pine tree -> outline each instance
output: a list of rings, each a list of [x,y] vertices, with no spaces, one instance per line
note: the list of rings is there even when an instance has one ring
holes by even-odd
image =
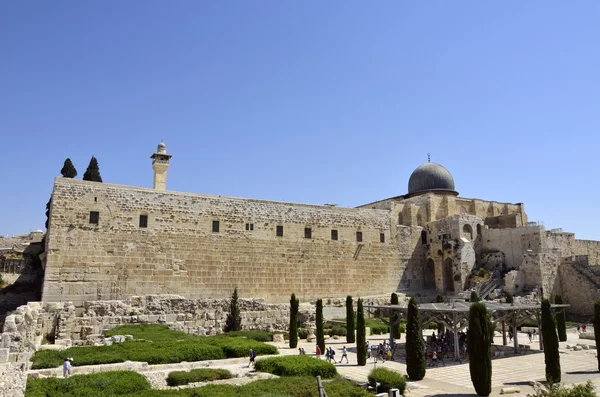
[[[477,394],[481,396],[487,396],[491,393],[492,363],[491,338],[493,330],[489,314],[485,305],[480,302],[476,302],[470,305],[469,318],[469,326],[467,336],[467,347],[469,358],[469,365],[472,383]]]
[[[83,180],[89,181],[102,182],[103,182],[101,177],[97,160],[93,155],[88,166],[83,176]]]
[[[476,292],[475,291],[471,291],[470,300],[471,303],[475,303],[480,301],[480,300]]]
[[[439,322],[437,324],[437,328],[438,334],[441,334],[445,332],[445,327],[443,323]],[[440,295],[438,294],[436,297],[436,303],[444,303],[444,298]]]
[[[296,348],[298,343],[298,321],[299,299],[292,293],[290,300],[290,314],[289,337],[289,348]]]
[[[322,352],[325,352],[324,328],[323,309],[323,304],[322,299],[318,299],[316,305],[316,340],[317,344]]]
[[[558,314],[557,312],[556,318],[556,322],[559,341],[563,342],[567,341],[566,324],[566,315],[565,310],[563,307]],[[561,295],[557,294],[555,297],[555,304],[563,304],[563,300]]]
[[[542,339],[543,343],[546,369],[546,378],[549,383],[560,383],[561,379],[561,372],[559,350],[559,342],[557,333],[555,320],[551,310],[551,305],[549,299],[543,299],[541,305]]]
[[[236,331],[241,330],[241,318],[239,305],[238,300],[238,292],[236,287],[233,293],[231,298],[229,312],[227,316],[225,332]]]
[[[401,337],[400,325],[399,321],[400,317],[399,316],[398,311],[394,311],[394,314],[391,316],[390,321],[390,325],[392,328],[392,334],[393,338],[399,340]],[[398,305],[399,303],[399,299],[397,294],[392,292],[391,297],[391,304],[394,305]],[[398,323],[393,326],[391,325],[395,322],[397,322]]]
[[[359,298],[357,304],[357,333],[356,337],[357,353],[357,364],[360,366],[365,366],[367,361],[366,340],[366,333],[363,303],[362,299]]]
[[[353,301],[351,296],[347,296],[346,301],[346,325],[347,333],[346,337],[347,343],[355,343],[355,325],[354,318]]]
[[[420,317],[417,304],[414,298],[411,298],[408,305],[406,332],[406,356],[407,374],[411,380],[420,380],[424,378],[426,370],[426,364],[423,339],[421,330]]]
[[[596,346],[597,353],[598,367],[598,368],[600,372],[600,300],[598,300],[594,302],[594,318],[593,322]]]
[[[77,172],[73,164],[72,163],[70,158],[67,158],[64,162],[63,168],[61,170],[61,175],[66,178],[75,178],[76,175],[77,177]]]

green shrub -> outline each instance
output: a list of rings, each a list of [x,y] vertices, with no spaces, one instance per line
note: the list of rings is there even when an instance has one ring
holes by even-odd
[[[143,375],[130,371],[113,371],[86,375],[77,375],[67,378],[47,378],[29,379],[27,382],[26,397],[97,397],[119,396],[142,391],[149,391],[151,386]]]
[[[528,394],[527,397],[593,397],[597,396],[594,390],[594,386],[591,381],[588,380],[586,384],[580,384],[568,389],[559,384],[545,384],[543,385],[538,383],[533,386],[534,390],[534,394]]]
[[[225,331],[237,331],[241,330],[241,316],[239,304],[238,299],[238,292],[236,287],[232,295],[230,302],[229,308],[229,312],[226,319]]]
[[[566,324],[566,312],[563,307],[556,315],[556,323],[559,341],[567,341]],[[555,297],[555,304],[563,304],[563,300],[561,295],[558,293]]]
[[[250,331],[236,331],[228,332],[221,335],[231,337],[243,337],[257,341],[262,342],[273,342],[273,335],[277,333],[274,332],[248,330]]]
[[[555,383],[560,383],[561,379],[561,371],[559,349],[559,342],[557,333],[555,320],[551,310],[551,305],[548,299],[543,299],[542,302],[541,318],[542,324],[542,338],[546,367],[546,378],[548,382]]]
[[[368,378],[368,382],[370,386],[375,387],[377,382],[380,385],[377,388],[377,392],[388,392],[389,390],[394,388],[399,389],[400,394],[403,395],[406,388],[406,380],[404,376],[399,373],[389,369],[385,368],[377,368],[370,371]]]
[[[329,336],[335,336],[333,335],[342,336],[346,336],[347,334],[347,330],[345,326],[337,326],[329,330]]]
[[[298,337],[301,339],[307,339],[307,338],[309,334],[309,330],[305,328],[299,328],[298,331]]]
[[[304,355],[298,356],[290,356],[269,358],[258,360],[255,367],[257,371],[271,373],[280,376],[320,376],[323,378],[333,378],[338,374],[335,366],[329,362]]]
[[[510,303],[510,304],[514,303],[514,299],[513,295],[509,292],[507,292],[505,300],[506,303]]]
[[[470,302],[472,303],[479,302],[480,300],[477,293],[475,291],[471,291],[470,298]],[[484,269],[479,269],[482,270]]]
[[[365,366],[367,358],[366,343],[366,331],[364,313],[363,304],[362,299],[359,298],[357,304],[357,324],[356,322],[357,330],[356,338],[357,354],[357,364],[360,366]]]
[[[411,380],[421,380],[424,378],[426,370],[426,365],[422,333],[420,327],[420,318],[417,304],[415,299],[411,298],[408,305],[406,332],[406,356],[407,374]]]
[[[378,325],[376,326],[374,326],[370,327],[370,334],[373,335],[378,335],[387,334],[389,329],[388,326],[382,325],[384,326]]]
[[[168,373],[167,382],[168,386],[174,386],[185,385],[191,383],[212,381],[224,379],[228,379],[233,377],[230,371],[223,369],[202,368],[200,369],[194,369],[190,371],[176,371]]]
[[[481,396],[488,396],[491,392],[492,369],[491,350],[491,346],[492,326],[490,316],[485,305],[481,302],[476,302],[471,304],[469,314],[469,326],[467,336],[467,347],[469,359],[469,366],[472,383],[477,394]]]
[[[130,324],[128,325],[120,325],[105,332],[105,336],[124,335],[132,335],[136,339],[141,339],[156,342],[166,341],[167,342],[192,339],[197,339],[198,336],[187,334],[183,332],[171,330],[167,325],[153,324]]]

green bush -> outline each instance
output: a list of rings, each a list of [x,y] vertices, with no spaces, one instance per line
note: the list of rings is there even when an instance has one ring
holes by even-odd
[[[561,380],[561,371],[559,349],[559,343],[555,320],[551,310],[551,305],[548,299],[543,299],[541,307],[542,335],[542,339],[544,350],[546,377],[547,381],[553,383],[559,383]]]
[[[385,368],[377,368],[370,371],[368,378],[368,382],[370,386],[374,387],[376,386],[376,382],[380,384],[377,388],[377,392],[388,392],[389,390],[394,388],[399,389],[400,394],[403,395],[406,388],[406,380],[404,376],[392,370]]]
[[[130,371],[113,371],[86,375],[77,375],[67,378],[47,378],[29,379],[27,382],[26,397],[98,397],[119,396],[142,391],[149,391],[151,386],[143,375]]]
[[[380,326],[376,326],[370,327],[370,334],[373,335],[378,335],[387,334],[389,330],[388,326],[384,326],[378,325]]]
[[[105,332],[105,336],[124,335],[132,335],[136,339],[141,339],[156,342],[164,341],[169,342],[182,340],[197,339],[198,336],[187,334],[183,332],[171,330],[167,325],[153,324],[130,324],[128,325],[120,325]]]
[[[170,386],[186,385],[190,383],[201,382],[205,382],[231,378],[233,377],[230,371],[223,369],[202,368],[200,369],[194,369],[190,371],[176,371],[168,373],[167,384]]]
[[[271,373],[280,376],[320,376],[323,378],[333,378],[338,374],[335,366],[329,362],[305,355],[299,356],[293,356],[277,357],[262,359],[257,361],[255,367],[257,371]]]
[[[305,328],[299,328],[298,331],[298,337],[301,339],[305,339],[307,338],[309,334],[309,330]]]
[[[250,331],[235,331],[229,332],[222,334],[223,336],[234,337],[243,337],[257,341],[262,342],[273,342],[273,335],[277,333],[273,332],[261,331],[248,330]]]
[[[329,336],[335,336],[333,335],[342,336],[346,336],[347,334],[347,330],[345,326],[336,326],[329,330]]]
[[[491,389],[492,372],[491,347],[492,326],[490,316],[485,305],[481,302],[476,302],[471,304],[469,314],[469,326],[467,336],[467,348],[469,359],[469,366],[472,383],[477,394],[481,396],[489,396]]]
[[[533,386],[534,390],[534,394],[528,394],[527,397],[593,397],[597,396],[594,390],[594,385],[588,379],[587,383],[574,386],[572,388],[568,389],[559,384],[547,384],[543,385],[539,383]]]

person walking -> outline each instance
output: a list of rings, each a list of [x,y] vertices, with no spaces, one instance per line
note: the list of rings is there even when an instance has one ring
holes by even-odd
[[[66,358],[63,364],[63,374],[65,378],[69,377],[71,374],[71,358]]]
[[[347,361],[348,364],[349,362],[347,354],[347,350],[346,346],[343,346],[343,349],[341,358],[339,363],[342,363],[342,361],[345,357]]]
[[[322,353],[320,348],[317,344],[316,349],[316,356],[319,360],[320,358]]]
[[[253,349],[250,349],[250,360],[248,366],[248,368],[252,365],[256,364],[255,363],[256,353]]]

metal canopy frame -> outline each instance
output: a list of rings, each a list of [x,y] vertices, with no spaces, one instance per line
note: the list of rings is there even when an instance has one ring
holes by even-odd
[[[466,302],[455,301],[443,303],[424,303],[418,305],[421,321],[421,331],[424,324],[434,321],[444,324],[446,328],[452,330],[454,337],[454,358],[457,362],[460,356],[459,351],[458,333],[468,326],[470,303]],[[512,326],[514,346],[514,352],[518,355],[519,349],[517,327],[532,317],[538,321],[540,350],[544,350],[541,332],[541,309],[540,304],[505,303],[482,301],[491,315],[493,323],[501,322],[502,326],[503,345],[507,345],[506,336],[506,323]],[[375,310],[384,310],[391,318],[394,314],[398,314],[398,321],[392,323],[384,317],[378,316],[390,328],[399,323],[400,319],[406,316],[409,304],[387,305],[365,305],[364,308],[370,313],[375,315]],[[571,305],[565,304],[552,304],[550,308],[557,312],[561,312]],[[393,336],[390,331],[390,346],[394,346]]]

